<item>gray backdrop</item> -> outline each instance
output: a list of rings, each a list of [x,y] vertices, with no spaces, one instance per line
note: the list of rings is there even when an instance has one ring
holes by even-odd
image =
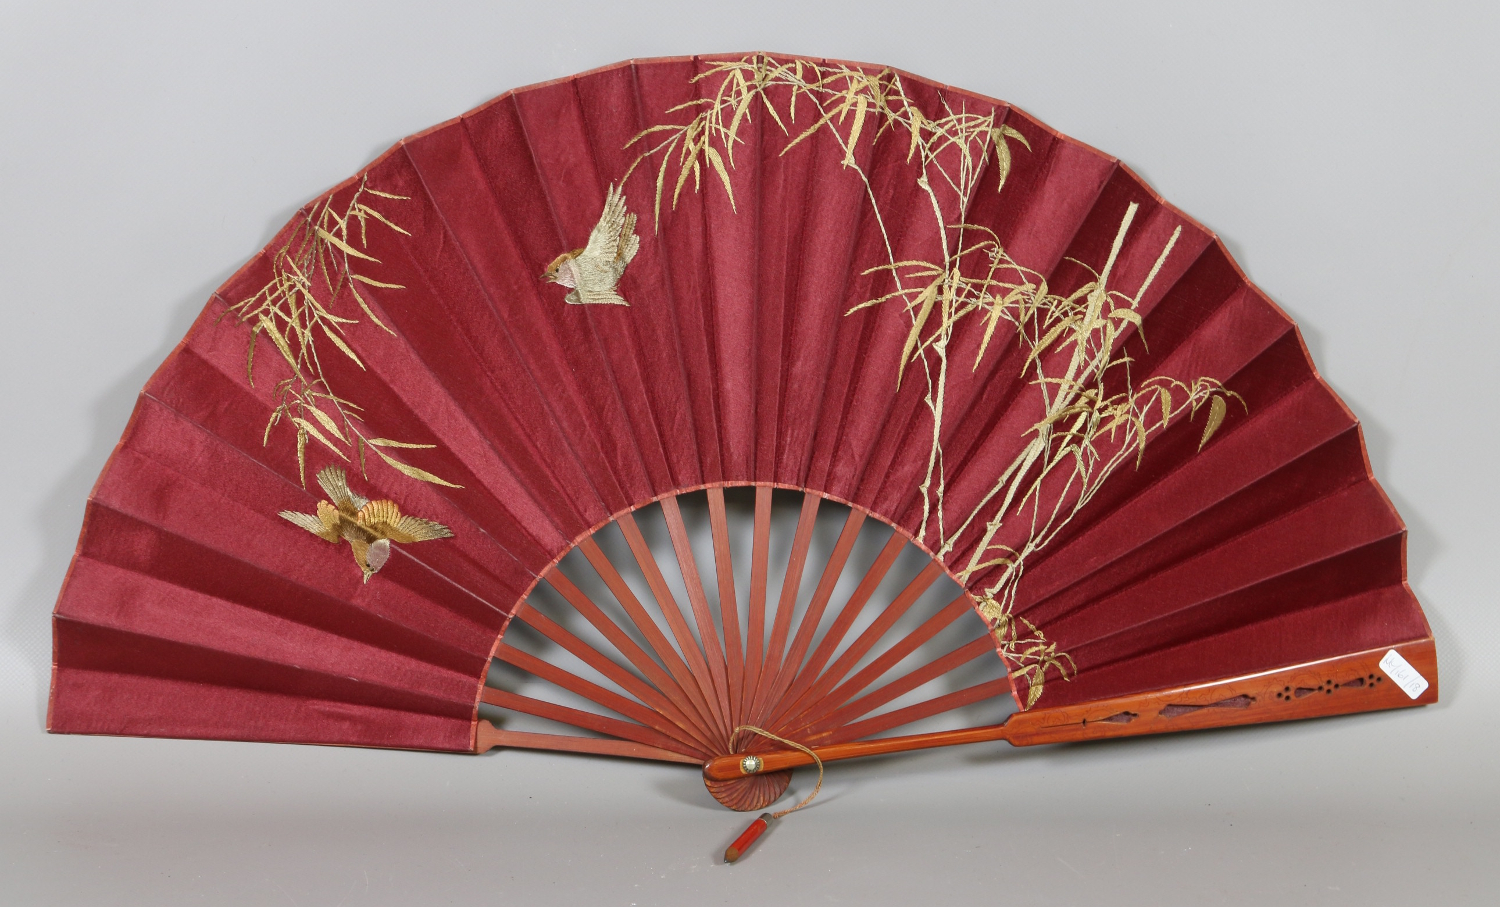
[[[902,3],[302,3],[249,5],[4,3],[0,8],[0,298],[4,316],[0,643],[0,888],[8,904],[172,904],[723,903],[1487,904],[1497,871],[1495,549],[1497,417],[1500,77],[1494,4],[1445,5]],[[715,861],[743,820],[710,802],[690,769],[505,751],[483,758],[369,750],[44,735],[50,611],[73,548],[86,495],[129,416],[134,396],[215,288],[301,205],[397,140],[514,87],[638,56],[755,49],[879,61],[1014,102],[1058,129],[1121,157],[1175,204],[1220,233],[1250,276],[1297,319],[1323,372],[1363,421],[1375,470],[1410,527],[1410,576],[1438,636],[1444,702],[1424,710],[1098,745],[1015,751],[999,744],[835,768],[816,807],[791,818],[739,867]]]

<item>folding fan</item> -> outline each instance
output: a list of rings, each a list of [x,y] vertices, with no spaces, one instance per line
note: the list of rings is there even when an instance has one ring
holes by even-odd
[[[515,746],[703,765],[708,790],[734,809],[760,809],[784,793],[793,765],[982,739],[1030,745],[1273,721],[1430,703],[1438,695],[1432,634],[1405,580],[1403,524],[1371,475],[1357,421],[1318,375],[1292,321],[1248,282],[1213,235],[1161,200],[1123,165],[1002,103],[875,66],[755,54],[628,63],[511,93],[404,142],[306,208],[218,292],[148,385],[89,502],[79,547],[56,609],[51,731],[476,751]],[[930,725],[988,705],[995,717],[975,728]]]

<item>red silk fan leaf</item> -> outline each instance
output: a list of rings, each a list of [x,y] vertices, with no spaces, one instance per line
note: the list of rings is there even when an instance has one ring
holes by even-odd
[[[1370,472],[1355,419],[1318,375],[1289,318],[1245,279],[1220,242],[1118,163],[1005,104],[878,66],[755,55],[633,62],[510,93],[399,145],[306,208],[212,298],[184,341],[152,378],[90,501],[75,561],[58,602],[51,730],[474,750],[511,746],[709,764],[710,789],[736,808],[759,808],[782,793],[798,755],[742,726],[818,748],[824,759],[981,739],[1033,743],[1264,721],[1432,702],[1438,693],[1428,625],[1405,580],[1404,527]],[[1392,650],[1430,685],[1413,699],[1380,677],[1380,658]],[[734,760],[749,753],[765,766],[737,776]]]

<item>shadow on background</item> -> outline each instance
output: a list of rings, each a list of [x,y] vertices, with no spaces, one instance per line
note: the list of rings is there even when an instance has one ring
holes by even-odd
[[[210,280],[183,296],[172,308],[163,326],[160,343],[86,405],[91,431],[84,452],[43,497],[40,506],[26,516],[42,546],[40,562],[25,585],[0,631],[0,639],[13,647],[35,676],[37,726],[45,725],[51,670],[51,642],[50,617],[77,545],[86,501],[133,414],[136,400],[147,382],[186,334],[214,292],[244,264],[237,261]],[[272,217],[256,248],[264,248],[301,206],[295,205]]]

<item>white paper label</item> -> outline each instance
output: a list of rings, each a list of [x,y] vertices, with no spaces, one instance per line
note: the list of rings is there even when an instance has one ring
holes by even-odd
[[[1408,662],[1393,648],[1379,662],[1380,669],[1389,677],[1412,699],[1418,698],[1429,686],[1429,682]]]

